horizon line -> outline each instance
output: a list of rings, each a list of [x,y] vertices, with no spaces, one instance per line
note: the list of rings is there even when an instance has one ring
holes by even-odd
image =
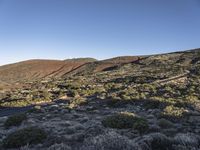
[[[170,52],[156,53],[149,54],[145,55],[122,55],[116,56],[105,58],[100,58],[100,59],[93,57],[76,57],[63,59],[49,58],[30,58],[22,60],[21,60],[14,62],[2,64],[0,64],[0,67],[4,66],[18,63],[23,62],[30,61],[41,60],[48,61],[48,60],[52,61],[50,60],[55,61],[63,61],[77,59],[94,59],[98,61],[101,61],[114,58],[123,57],[135,57],[133,56],[138,57],[148,56],[157,55],[162,55],[174,53],[179,53],[183,52],[194,51],[200,49],[200,47],[196,48],[195,48],[184,50],[178,50]]]

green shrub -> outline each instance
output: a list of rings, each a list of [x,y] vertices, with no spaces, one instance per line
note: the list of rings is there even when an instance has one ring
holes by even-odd
[[[148,124],[146,120],[135,115],[135,114],[128,112],[120,112],[122,113],[115,114],[111,116],[106,117],[102,122],[102,124],[106,127],[121,129],[133,128],[137,130],[142,133],[142,132],[147,130],[148,128]]]
[[[114,83],[108,83],[104,85],[104,87],[106,90],[107,91],[112,90],[112,89],[114,85]]]
[[[136,150],[138,148],[136,144],[131,140],[128,137],[124,136],[121,135],[117,133],[112,131],[109,131],[103,134],[98,135],[94,137],[87,138],[87,140],[85,140],[83,144],[81,144],[80,150]]]
[[[63,143],[57,144],[57,143],[53,145],[52,145],[47,149],[49,150],[72,150],[71,147]]]
[[[1,102],[0,105],[2,107],[23,107],[31,104],[29,103],[31,102],[24,100],[12,100],[14,101],[9,101]]]
[[[149,128],[149,126],[147,120],[143,118],[138,118],[134,124],[133,127],[134,129],[139,131],[140,134],[145,133]]]
[[[176,107],[172,105],[170,105],[166,107],[165,108],[161,114],[162,117],[166,118],[171,120],[178,119],[182,118],[187,111],[183,108],[181,107]]]
[[[125,101],[122,101],[117,99],[106,99],[106,103],[108,107],[119,107],[123,105],[120,105],[125,103]]]
[[[121,113],[112,115],[114,116],[109,116],[105,118],[102,122],[102,123],[105,127],[116,128],[121,129],[128,128],[132,128],[134,123],[135,122],[137,118],[135,114],[127,112],[123,112]]]
[[[127,95],[121,95],[121,99],[124,100],[131,100],[131,97]]]
[[[169,138],[162,134],[159,133],[155,133],[151,135],[150,136],[149,140],[150,138],[149,144],[152,150],[172,150],[172,142]]]
[[[131,100],[131,92],[128,90],[123,90],[125,91],[121,91],[119,94],[119,97],[123,100]]]
[[[29,110],[28,109],[28,113],[42,113],[42,107],[39,105],[37,105],[35,106]]]
[[[165,129],[166,128],[170,128],[174,126],[174,124],[168,120],[167,120],[163,118],[159,120],[158,119],[158,124],[160,127]]]
[[[38,144],[43,142],[47,137],[46,132],[39,128],[35,127],[27,127],[29,128],[25,128],[14,132],[8,135],[3,141],[3,147],[6,148],[18,148],[22,146],[24,146],[28,144]]]
[[[172,138],[169,138],[165,135],[161,133],[150,133],[152,134],[145,135],[141,138],[142,137],[138,137],[133,141],[136,141],[135,148],[136,149],[132,148],[135,150],[181,150],[179,149],[174,149],[174,146],[175,144]],[[137,147],[137,145],[138,143],[139,147]],[[190,150],[188,149],[183,149],[186,150]],[[181,142],[180,146],[182,144]]]
[[[71,109],[76,108],[76,107],[87,104],[87,99],[83,98],[75,98],[69,103],[68,108]]]
[[[11,116],[8,118],[4,124],[5,127],[8,128],[13,126],[17,126],[21,125],[22,122],[27,119],[27,118],[26,114],[16,114],[18,115]]]
[[[163,107],[161,106],[165,104],[157,100],[153,100],[149,99],[151,100],[146,100],[144,101],[144,105],[145,109],[157,109]]]
[[[74,89],[70,89],[67,93],[67,96],[72,97],[78,97],[79,95],[78,91]]]

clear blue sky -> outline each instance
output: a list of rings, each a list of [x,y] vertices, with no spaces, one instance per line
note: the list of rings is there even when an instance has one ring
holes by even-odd
[[[23,60],[36,58],[55,59],[63,59],[77,57],[93,57],[101,59],[122,55],[137,55],[150,54],[189,49],[200,47],[200,0],[0,0],[0,65]]]

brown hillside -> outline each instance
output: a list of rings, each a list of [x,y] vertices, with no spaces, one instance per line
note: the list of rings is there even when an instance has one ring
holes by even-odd
[[[199,61],[199,49],[194,50],[167,54],[158,55],[146,56],[128,56],[118,57],[110,59],[99,61],[91,58],[87,58],[71,59],[60,61],[62,60],[30,60],[4,66],[0,66],[0,89],[7,87],[7,86],[15,88],[16,85],[24,85],[21,83],[29,82],[41,79],[48,78],[54,78],[67,77],[73,75],[86,75],[100,72],[105,71],[109,71],[116,70],[127,64],[141,65],[150,67],[163,65],[167,63],[172,64],[178,63],[182,66],[188,66],[190,63],[195,64]]]
[[[0,86],[4,86],[4,85],[16,83],[26,81],[30,81],[39,79],[43,78],[54,77],[60,77],[68,72],[69,72],[93,60],[91,59],[73,59],[69,60],[62,61],[56,60],[30,60],[17,63],[3,66],[0,67]]]
[[[36,80],[46,78],[57,78],[65,76],[69,74],[78,74],[93,73],[102,71],[106,71],[114,69],[114,68],[124,64],[133,62],[137,61],[140,57],[129,56],[125,56],[123,57],[118,57],[110,59],[100,61],[96,61],[96,60],[91,58],[71,59],[66,60],[62,61],[58,60],[30,60],[17,63],[3,66],[0,67],[0,87],[3,87],[11,85],[13,86],[17,83],[22,83]]]
[[[123,57],[118,57],[110,59],[99,61],[91,62],[86,64],[82,66],[77,69],[74,70],[67,74],[64,75],[81,75],[90,74],[103,71],[107,71],[112,70],[122,65],[130,63],[135,62],[141,59],[143,57],[133,56],[121,56]]]

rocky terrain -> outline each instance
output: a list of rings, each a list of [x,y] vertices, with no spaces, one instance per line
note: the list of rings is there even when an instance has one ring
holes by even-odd
[[[29,64],[22,62],[22,66],[18,67],[20,63],[12,65],[0,67],[0,80],[5,84],[17,83],[23,86],[16,88],[10,88],[2,86],[0,94],[0,149],[40,150],[200,150],[200,144],[200,55],[200,49],[196,49],[187,51],[149,56],[127,57],[121,57],[100,61],[91,61],[83,63],[73,63],[74,66],[69,65],[71,68],[58,67],[46,68],[49,62],[41,62],[34,67],[32,60],[31,62],[33,70],[29,68]],[[12,72],[20,72],[16,78]],[[70,63],[65,60],[65,64]],[[39,72],[35,76],[34,72]]]

